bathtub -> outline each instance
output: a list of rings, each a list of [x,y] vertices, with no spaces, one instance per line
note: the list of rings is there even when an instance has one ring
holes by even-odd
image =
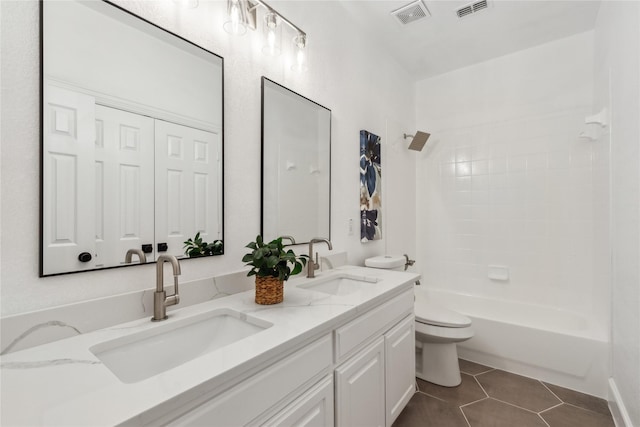
[[[416,299],[426,298],[465,315],[472,319],[475,336],[469,340],[458,344],[458,353],[460,358],[494,367],[600,397],[607,398],[609,349],[607,331],[604,325],[596,325],[584,316],[551,307],[468,295],[422,285],[415,287]]]

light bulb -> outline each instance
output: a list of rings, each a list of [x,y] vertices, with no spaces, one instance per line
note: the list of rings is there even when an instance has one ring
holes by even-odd
[[[240,8],[239,0],[229,0],[228,7],[229,20],[224,23],[223,27],[226,32],[231,34],[238,35],[242,35],[246,33],[246,25],[242,17],[242,12]]]
[[[306,50],[307,40],[306,35],[300,32],[293,40],[295,48],[295,63],[291,67],[292,71],[303,72],[307,70],[307,56],[305,50]]]
[[[277,19],[277,14],[274,12],[270,12],[265,15],[264,19],[263,34],[264,32],[265,42],[262,50],[266,55],[276,56],[280,54],[280,40],[281,26],[278,25]]]

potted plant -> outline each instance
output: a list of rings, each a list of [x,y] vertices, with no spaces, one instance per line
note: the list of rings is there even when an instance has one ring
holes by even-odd
[[[185,255],[191,257],[195,257],[215,255],[219,255],[223,253],[223,242],[220,240],[216,240],[211,243],[208,243],[203,240],[200,235],[200,232],[198,232],[193,239],[191,238],[184,242]]]
[[[284,282],[292,275],[300,273],[306,264],[308,256],[304,255],[297,256],[292,249],[285,251],[281,236],[280,237],[268,243],[263,242],[262,236],[258,235],[255,241],[245,245],[253,251],[245,255],[242,260],[248,266],[252,267],[247,276],[256,276],[256,294],[255,299],[256,303],[266,305],[279,303],[283,301],[283,288]]]

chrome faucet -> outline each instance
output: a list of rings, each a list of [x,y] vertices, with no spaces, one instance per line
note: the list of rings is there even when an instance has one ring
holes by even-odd
[[[132,262],[132,257],[134,254],[138,256],[141,265],[142,264],[146,263],[146,257],[144,253],[141,249],[129,249],[126,254],[125,261],[126,264],[131,264]]]
[[[313,243],[321,242],[325,242],[328,246],[329,250],[332,250],[332,246],[331,242],[327,239],[321,238],[312,238],[309,243],[309,258],[307,266],[307,278],[315,278],[315,270],[319,269],[318,255],[316,251],[315,258],[315,263],[313,257]]]
[[[153,321],[159,321],[167,319],[166,311],[166,307],[178,304],[180,300],[178,289],[178,277],[181,273],[180,263],[174,255],[160,255],[157,260],[156,271],[156,290],[154,293],[154,316],[150,319]],[[164,288],[163,268],[165,262],[170,262],[173,269],[174,281],[174,294],[167,297]]]

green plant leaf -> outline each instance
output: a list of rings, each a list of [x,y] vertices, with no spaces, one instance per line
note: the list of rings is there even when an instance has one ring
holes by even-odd
[[[302,264],[298,262],[295,262],[295,266],[291,273],[291,275],[295,275],[300,273],[302,270]]]

